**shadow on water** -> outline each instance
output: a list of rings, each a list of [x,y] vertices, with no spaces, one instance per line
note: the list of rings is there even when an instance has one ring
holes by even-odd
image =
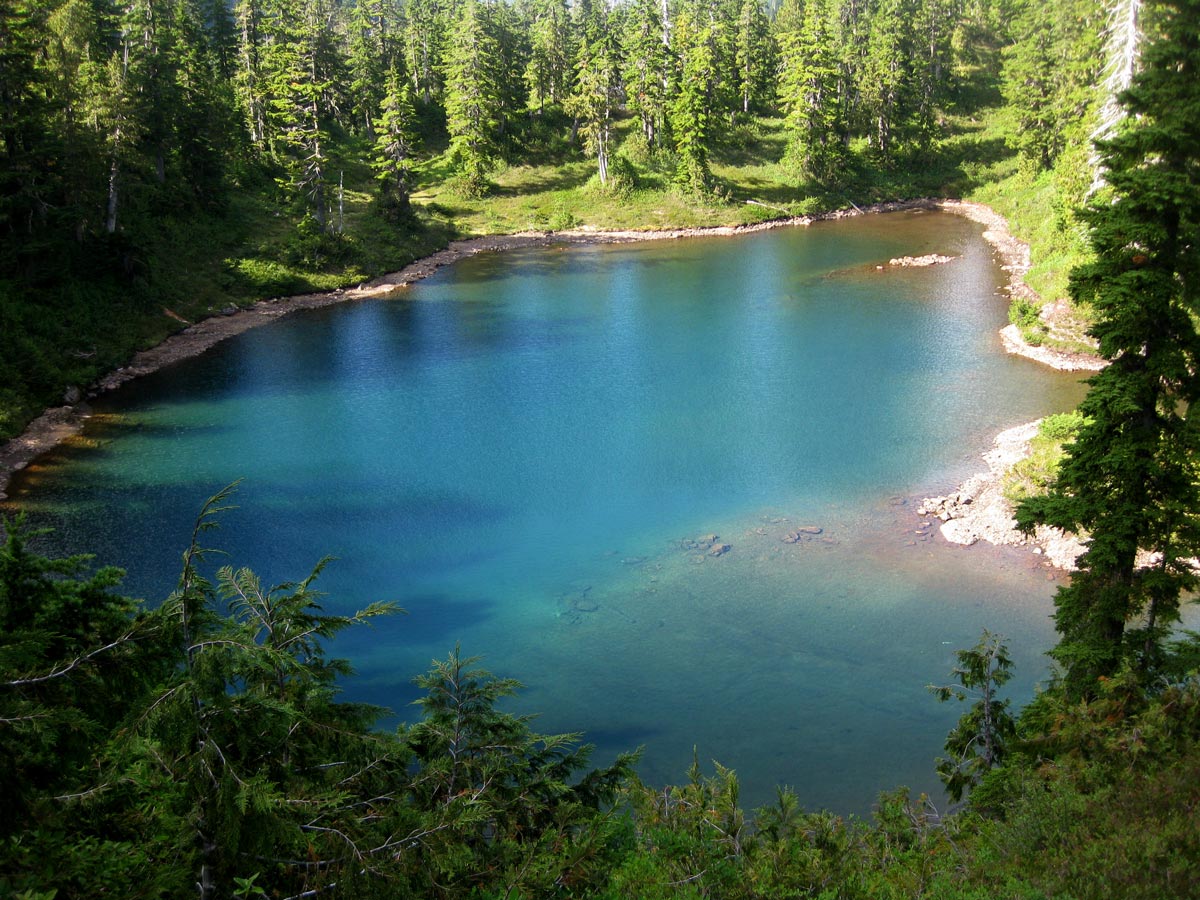
[[[589,728],[584,735],[584,739],[589,743],[609,748],[625,748],[627,752],[650,744],[663,732],[662,728],[649,725],[631,725],[626,727],[610,728]]]
[[[332,504],[329,495],[316,497],[300,483],[254,478],[240,485],[217,520],[218,530],[206,533],[202,546],[217,550],[211,569],[225,565],[252,568],[267,585],[303,578],[325,556],[375,561],[377,573],[387,573],[393,586],[412,579],[474,569],[497,555],[500,547],[453,536],[465,528],[496,527],[509,515],[506,507],[447,492],[410,490],[386,493],[349,479],[335,485]],[[238,477],[217,477],[147,485],[104,476],[108,470],[81,472],[75,468],[73,476],[86,478],[86,488],[68,498],[40,496],[37,481],[21,480],[11,500],[0,504],[0,513],[25,512],[31,527],[53,530],[32,543],[36,551],[56,555],[93,553],[100,564],[120,566],[129,573],[121,591],[156,605],[173,589],[181,560],[203,503]],[[460,623],[482,623],[485,601],[446,601]],[[343,606],[354,605],[370,586],[342,586],[334,565],[321,582],[350,588]],[[361,533],[348,544],[344,536],[360,531],[362,522],[371,521],[374,540],[365,542]]]
[[[101,411],[88,417],[85,431],[44,452],[29,466],[13,474],[9,484],[10,505],[18,501],[36,504],[38,485],[48,477],[56,477],[61,470],[69,469],[82,460],[93,463],[101,468],[116,457],[113,451],[133,438],[151,444],[165,444],[202,438],[216,439],[235,430],[233,425],[214,423],[188,423],[175,420],[158,424],[135,415],[111,414]],[[6,505],[0,501],[0,510]]]
[[[517,248],[501,252],[483,253],[461,260],[455,264],[452,272],[444,270],[423,283],[424,287],[434,292],[451,290],[455,286],[477,285],[510,280],[514,277],[535,283],[539,278],[565,276],[586,278],[607,272],[611,263],[605,253],[626,252],[637,245],[573,245],[565,243],[543,248]]]
[[[676,271],[681,260],[693,259],[698,262],[708,258],[729,240],[728,235],[700,235],[679,238],[643,240],[623,243],[570,245],[566,243],[543,248],[520,248],[498,253],[483,253],[461,260],[451,269],[444,269],[422,284],[422,290],[435,293],[463,286],[472,286],[495,282],[535,283],[544,278],[566,277],[579,279],[581,284],[598,279],[601,283],[613,277],[614,272],[636,269],[640,279],[657,270]],[[668,245],[672,255],[665,256],[662,249]]]
[[[466,598],[462,596],[431,592],[412,596],[403,596],[399,601],[408,614],[396,620],[399,624],[397,638],[410,644],[428,645],[434,653],[443,647],[447,653],[462,633],[471,631],[494,618],[496,601],[482,597]]]

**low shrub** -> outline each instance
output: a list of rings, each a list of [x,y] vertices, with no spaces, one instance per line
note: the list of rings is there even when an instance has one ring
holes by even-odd
[[[1018,296],[1013,299],[1009,309],[1009,319],[1011,323],[1017,326],[1026,342],[1034,346],[1040,346],[1044,341],[1047,330],[1040,317],[1041,308],[1037,302],[1023,297]]]

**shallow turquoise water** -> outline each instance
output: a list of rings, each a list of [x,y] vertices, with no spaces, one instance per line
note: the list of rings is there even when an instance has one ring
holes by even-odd
[[[47,457],[13,488],[14,501],[59,527],[59,550],[87,549],[130,570],[130,591],[155,600],[171,589],[192,519],[202,500],[233,479],[246,479],[217,540],[267,579],[297,578],[326,553],[340,558],[322,579],[332,609],[347,609],[378,598],[398,600],[410,613],[338,641],[360,673],[347,692],[409,714],[412,677],[459,642],[494,671],[526,683],[518,709],[540,712],[543,731],[583,730],[598,745],[597,760],[644,743],[643,776],[658,783],[682,778],[693,751],[738,769],[747,806],[770,801],[776,783],[793,784],[807,807],[865,812],[878,791],[902,783],[935,792],[932,762],[957,712],[926,693],[985,626],[1010,635],[1020,670],[1017,697],[1044,674],[1053,581],[1026,556],[918,540],[913,499],[949,488],[980,465],[979,455],[999,429],[1074,405],[1082,394],[1076,379],[1003,354],[996,334],[1007,313],[998,270],[976,226],[951,215],[913,212],[746,236],[476,256],[390,298],[297,314],[105,397],[83,441]],[[889,257],[929,252],[962,256],[929,269],[876,270]],[[714,532],[733,549],[715,559],[687,547],[686,540]],[[792,545],[780,538],[799,525],[819,525],[823,533]]]

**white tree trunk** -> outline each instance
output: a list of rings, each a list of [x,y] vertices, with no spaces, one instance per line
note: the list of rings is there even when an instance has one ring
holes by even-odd
[[[1106,32],[1106,46],[1107,66],[1104,80],[1105,100],[1099,114],[1099,123],[1090,138],[1094,141],[1109,138],[1126,114],[1118,100],[1118,95],[1129,87],[1138,65],[1141,44],[1140,21],[1141,0],[1113,0]],[[1089,192],[1095,192],[1105,184],[1104,171],[1098,154],[1093,150],[1090,162],[1093,170],[1093,183]]]

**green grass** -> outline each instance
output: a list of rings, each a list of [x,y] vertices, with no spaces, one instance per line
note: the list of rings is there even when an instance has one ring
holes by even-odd
[[[969,199],[988,205],[1007,220],[1013,234],[1031,246],[1031,267],[1025,278],[1026,283],[1047,303],[1068,297],[1068,282],[1071,269],[1089,258],[1085,229],[1074,213],[1074,207],[1083,200],[1088,185],[1081,183],[1091,168],[1084,148],[1076,147],[1068,150],[1051,171],[1036,172],[1021,163],[1014,153],[998,154],[991,164],[977,167],[975,185],[964,195]],[[1003,143],[1005,135],[1013,132],[1017,125],[1007,108],[995,107],[981,111],[978,124],[980,141],[994,145]],[[1084,349],[1078,340],[1056,340],[1054,335],[1046,335],[1045,343],[1067,349]],[[1080,310],[1085,325],[1090,311]]]
[[[745,224],[785,214],[718,197],[701,198],[683,192],[670,182],[671,160],[640,159],[634,163],[637,173],[637,186],[616,196],[598,185],[595,162],[576,153],[559,163],[503,166],[491,174],[492,190],[483,198],[466,198],[455,192],[449,163],[443,156],[431,159],[418,169],[418,184],[412,200],[452,220],[464,234],[475,235],[584,228],[603,230],[647,230]],[[756,180],[776,186],[777,180],[763,177],[762,171],[776,164],[761,155],[765,142],[752,141],[751,154],[741,166],[718,163],[712,167],[718,179],[736,190],[752,193]],[[632,123],[626,121],[619,128],[627,146]]]
[[[1065,446],[1073,441],[1085,422],[1084,416],[1077,412],[1049,415],[1040,422],[1037,433],[1031,441],[1029,455],[1015,464],[1003,475],[1002,486],[1005,497],[1013,503],[1035,496],[1044,496],[1056,479],[1059,466],[1065,455]]]

